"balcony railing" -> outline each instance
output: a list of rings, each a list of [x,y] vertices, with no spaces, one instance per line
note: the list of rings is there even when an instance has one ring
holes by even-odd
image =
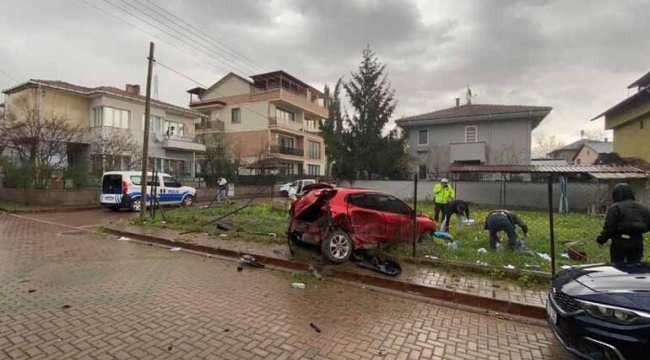
[[[284,119],[275,117],[270,117],[269,120],[269,126],[272,127],[281,127],[286,128],[297,131],[303,131],[303,123]]]
[[[163,148],[167,149],[171,149],[202,152],[206,151],[206,145],[200,142],[199,139],[192,137],[170,136],[165,136],[162,143]]]
[[[221,120],[215,120],[213,121],[209,121],[195,124],[195,130],[210,130],[214,129],[214,130],[222,132],[225,131],[225,123]]]
[[[304,156],[304,150],[302,149],[290,147],[281,146],[277,145],[272,145],[270,148],[270,152],[276,154],[283,154],[296,156],[300,156],[300,157]]]

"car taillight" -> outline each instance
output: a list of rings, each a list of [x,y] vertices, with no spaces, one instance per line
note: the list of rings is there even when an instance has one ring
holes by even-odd
[[[122,181],[122,194],[125,195],[127,194],[128,190],[128,185],[126,181]]]

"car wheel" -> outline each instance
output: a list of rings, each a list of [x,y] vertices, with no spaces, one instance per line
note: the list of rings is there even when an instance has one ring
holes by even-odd
[[[354,248],[351,238],[346,233],[340,230],[335,230],[326,237],[321,244],[321,250],[324,257],[331,262],[336,263],[342,263],[348,261],[353,252]]]
[[[188,195],[183,198],[182,205],[186,207],[192,206],[194,202],[194,196],[190,195]]]
[[[142,204],[140,198],[135,198],[131,200],[130,205],[130,210],[133,212],[139,212],[141,209]]]
[[[288,191],[283,191],[285,190],[281,191],[280,192],[281,197],[288,197],[289,193],[288,195]]]
[[[429,230],[425,230],[420,236],[418,240],[418,242],[428,241],[432,239],[433,237],[433,231]]]

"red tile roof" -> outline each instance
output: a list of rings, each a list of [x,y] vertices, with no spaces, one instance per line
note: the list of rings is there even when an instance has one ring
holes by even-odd
[[[398,120],[397,123],[404,121],[423,120],[451,120],[455,118],[474,117],[485,117],[497,115],[501,115],[534,112],[549,112],[553,109],[550,107],[531,106],[515,105],[503,105],[481,104],[467,104],[413,116]]]

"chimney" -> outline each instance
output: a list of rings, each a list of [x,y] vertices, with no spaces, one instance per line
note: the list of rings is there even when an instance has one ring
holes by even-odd
[[[460,105],[460,98],[456,98],[455,101],[456,99],[456,107],[459,107]]]
[[[126,84],[125,89],[126,92],[133,95],[140,95],[140,85],[134,84]]]

